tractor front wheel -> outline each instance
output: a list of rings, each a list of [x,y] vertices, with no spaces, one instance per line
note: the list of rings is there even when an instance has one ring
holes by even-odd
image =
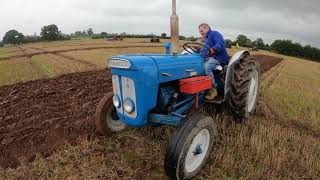
[[[174,179],[189,179],[193,177],[198,174],[201,169],[204,165],[209,157],[213,144],[216,131],[213,119],[209,116],[207,116],[202,113],[195,113],[187,118],[181,123],[172,136],[166,150],[165,157],[164,166],[166,174],[170,177]]]
[[[96,109],[95,120],[96,128],[98,133],[105,136],[110,136],[115,132],[119,132],[125,129],[126,127],[124,123],[120,120],[117,114],[115,106],[114,107],[112,99],[113,97],[113,93],[109,93],[103,97],[100,101]]]

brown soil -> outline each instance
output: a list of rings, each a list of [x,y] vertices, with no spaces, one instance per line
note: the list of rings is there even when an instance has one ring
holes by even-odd
[[[15,167],[19,164],[17,157],[25,156],[27,160],[31,160],[35,157],[35,153],[40,153],[44,155],[48,155],[55,149],[66,142],[73,143],[79,136],[84,137],[91,136],[94,131],[92,120],[96,105],[99,100],[104,94],[112,89],[109,72],[103,71],[87,72],[62,76],[55,79],[47,80],[39,80],[0,88],[0,166],[5,167]]]
[[[267,71],[276,65],[283,60],[281,58],[277,58],[272,56],[264,55],[254,55],[254,56],[259,62],[261,66],[261,72],[263,73]]]
[[[78,138],[93,137],[95,131],[93,119],[96,105],[104,94],[112,90],[111,77],[109,72],[105,70],[96,71],[65,75],[54,79],[46,79],[17,84],[9,86],[0,87],[0,166],[4,168],[12,167],[13,168],[19,166],[19,158],[23,158],[29,160],[33,160],[38,153],[44,156],[49,156],[52,152],[66,143],[75,143]],[[262,66],[262,72],[266,71],[281,61],[280,59],[269,56],[255,56]]]

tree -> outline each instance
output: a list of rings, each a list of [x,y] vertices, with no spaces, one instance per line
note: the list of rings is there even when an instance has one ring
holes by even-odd
[[[180,35],[179,38],[181,40],[185,40],[187,38],[184,36]]]
[[[236,40],[236,44],[239,44],[240,46],[247,47],[251,47],[252,43],[252,42],[247,36],[243,35],[240,34],[237,38]]]
[[[6,33],[3,39],[3,43],[6,44],[14,44],[12,45],[20,44],[22,43],[24,36],[21,32],[20,34],[17,30],[11,30],[7,32]]]
[[[299,57],[303,57],[303,47],[298,43],[294,43],[290,40],[275,40],[271,45],[271,49],[279,53],[286,55],[296,56]]]
[[[86,31],[82,31],[81,36],[85,37],[86,35],[87,37],[87,32]]]
[[[293,50],[292,47],[293,44],[291,40],[276,40],[271,44],[270,48],[275,51],[282,54],[289,55],[291,54]]]
[[[58,25],[52,24],[50,25],[46,26],[44,26],[42,27],[41,32],[41,36],[43,40],[52,41],[58,40],[62,40],[63,38],[61,31],[60,32],[57,26]]]
[[[268,44],[266,44],[265,47],[266,50],[270,50],[270,45]]]
[[[303,47],[304,56],[303,54],[303,56],[307,58],[310,57],[312,58],[310,59],[313,59],[316,53],[314,50],[314,48],[313,48],[309,45],[307,45]]]
[[[198,39],[193,36],[192,36],[188,38],[190,39],[188,40],[193,41],[191,42],[198,41],[196,40]]]
[[[34,35],[32,36],[26,35],[28,36],[24,36],[23,43],[31,43],[40,42],[41,41],[41,37],[39,36]]]
[[[164,40],[167,36],[167,34],[166,33],[162,33],[161,36]]]
[[[0,41],[0,47],[4,47],[4,45],[2,41]]]
[[[74,35],[76,36],[74,37],[81,37],[82,36],[82,32],[80,31],[75,31]]]
[[[261,38],[259,38],[255,40],[252,44],[258,48],[259,49],[265,49],[265,45],[263,39]]]
[[[320,49],[307,45],[303,47],[302,45],[298,43],[294,43],[290,40],[275,40],[271,45],[270,47],[272,50],[277,52],[281,54],[298,57],[301,57],[316,61],[320,62]]]
[[[89,28],[87,31],[88,36],[92,36],[94,33],[92,28]]]
[[[105,37],[108,36],[108,33],[104,32],[101,32],[100,35]]]

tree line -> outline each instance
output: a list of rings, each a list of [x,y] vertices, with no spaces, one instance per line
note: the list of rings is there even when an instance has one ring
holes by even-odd
[[[63,34],[59,29],[57,25],[53,24],[50,25],[42,26],[40,36],[36,35],[37,34],[31,35],[24,35],[16,30],[10,30],[7,32],[5,34],[2,41],[0,41],[0,47],[2,47],[6,44],[19,45],[19,44],[28,43],[32,43],[44,41],[50,41],[67,40],[84,38],[88,37],[93,39],[112,38],[116,36],[120,36],[124,38],[152,38],[156,36],[157,35],[151,34],[128,34],[125,32],[118,34],[120,33],[106,33],[108,32],[94,33],[94,32],[92,28],[87,29],[89,30],[78,31],[74,31],[76,32],[68,34]],[[162,35],[163,38],[168,38],[166,34],[164,32]],[[185,39],[185,37],[181,35],[181,38]]]
[[[73,33],[67,34],[63,34],[59,29],[57,25],[52,24],[50,25],[42,26],[40,36],[34,35],[32,36],[28,35],[24,35],[16,30],[10,30],[6,32],[3,38],[2,43],[0,40],[0,47],[4,46],[4,44],[11,44],[16,45],[24,43],[31,43],[44,41],[48,41],[67,40],[80,38],[85,37],[89,37],[93,39],[107,38],[111,38],[116,36],[120,36],[124,38],[153,38],[157,35],[151,34],[128,34],[125,32],[119,34],[117,33],[106,33],[108,32],[94,33],[93,28],[83,31],[76,31]],[[232,45],[236,45],[244,47],[255,48],[272,51],[285,55],[299,57],[307,59],[314,61],[320,62],[320,49],[309,45],[302,46],[301,44],[292,42],[291,40],[276,40],[270,45],[265,43],[262,38],[258,38],[253,41],[244,35],[241,34],[237,36],[235,41],[228,39],[225,40],[226,47],[231,47]],[[180,40],[188,40],[193,41],[197,39],[193,37],[186,38],[185,36],[180,36]],[[166,33],[162,33],[158,38],[169,39]]]
[[[5,34],[1,43],[2,43],[2,45],[6,44],[10,44],[17,45],[24,43],[31,43],[43,41],[50,41],[63,40],[67,40],[67,39],[58,28],[57,25],[53,24],[45,26],[44,25],[41,29],[41,31],[40,36],[34,35],[33,36],[27,35],[26,36],[16,30],[10,30],[7,32]]]
[[[254,48],[254,47],[260,49],[271,51],[281,54],[291,56],[308,59],[313,61],[320,62],[320,49],[309,45],[304,46],[299,43],[294,42],[290,40],[276,40],[271,44],[265,44],[262,38],[258,38],[254,41],[250,40],[247,36],[243,35],[238,35],[235,41],[228,39],[225,40],[226,47],[230,46],[231,45],[238,45],[243,47]]]

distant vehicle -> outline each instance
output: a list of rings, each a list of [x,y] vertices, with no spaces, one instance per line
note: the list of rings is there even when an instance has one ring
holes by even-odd
[[[255,46],[253,46],[253,48],[252,46],[250,50],[253,51],[258,51],[259,49]]]
[[[149,41],[152,43],[160,43],[160,39],[156,36],[155,36]]]
[[[124,38],[120,36],[115,36],[112,38],[105,39],[108,41],[123,41]]]

